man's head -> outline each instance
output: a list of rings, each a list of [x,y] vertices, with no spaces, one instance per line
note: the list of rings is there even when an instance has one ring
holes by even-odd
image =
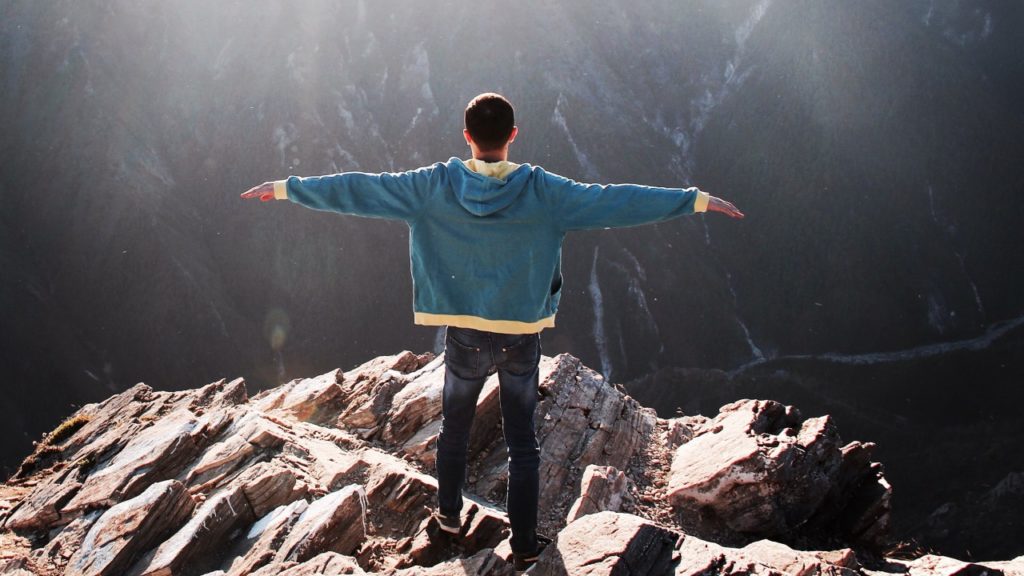
[[[517,132],[514,119],[514,111],[512,105],[501,95],[494,93],[485,93],[477,96],[469,103],[465,111],[465,128],[464,133],[467,143],[477,151],[483,154],[506,151],[507,145],[513,141]]]

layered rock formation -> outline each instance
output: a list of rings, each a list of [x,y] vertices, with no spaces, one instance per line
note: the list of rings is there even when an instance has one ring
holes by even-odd
[[[243,380],[219,381],[188,392],[157,392],[142,383],[99,404],[87,405],[45,439],[4,488],[0,517],[0,568],[6,573],[100,575],[288,575],[389,573],[409,575],[510,574],[507,519],[502,507],[508,462],[501,436],[496,378],[482,390],[470,445],[468,493],[459,537],[443,537],[430,517],[437,486],[432,474],[443,377],[443,359],[407,353],[375,359],[345,374],[337,370],[315,378],[297,380],[249,398]],[[891,490],[866,443],[843,444],[829,417],[803,419],[796,409],[767,401],[743,401],[724,406],[718,416],[661,419],[569,355],[543,359],[536,424],[542,449],[540,530],[555,537],[533,574],[846,574],[890,572],[933,574],[1013,572],[1013,564],[982,567],[935,556],[909,561],[886,560],[878,553],[887,545]]]

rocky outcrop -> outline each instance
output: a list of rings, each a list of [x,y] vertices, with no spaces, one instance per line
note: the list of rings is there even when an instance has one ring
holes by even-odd
[[[157,392],[141,384],[99,404],[84,406],[75,416],[78,428],[55,441],[0,492],[1,550],[13,549],[8,568],[46,574],[213,575],[232,576],[391,573],[408,575],[509,574],[508,522],[503,510],[507,457],[501,435],[496,378],[484,386],[470,442],[469,475],[460,535],[445,537],[430,516],[437,490],[433,470],[443,374],[442,359],[407,353],[375,359],[345,374],[340,371],[294,381],[248,398],[243,380],[220,381],[189,392]],[[890,489],[865,444],[843,444],[828,417],[803,419],[795,409],[768,401],[743,401],[724,407],[717,418],[685,417],[663,420],[571,357],[543,358],[536,422],[541,449],[541,531],[556,538],[533,573],[550,574],[867,573],[847,545],[869,550],[886,542]],[[953,559],[884,562],[883,570],[928,574],[943,572]]]
[[[873,445],[856,442],[843,445],[829,417],[803,419],[795,409],[775,402],[745,400],[724,406],[712,421],[694,421],[695,436],[674,451],[667,496],[678,511],[684,530],[719,541],[742,541],[753,535],[799,541],[820,541],[823,533],[839,541],[877,548],[885,547],[889,534],[891,489],[885,479],[880,465],[870,461]]]
[[[632,515],[604,511],[575,520],[559,533],[558,541],[543,552],[535,572],[546,575],[599,576],[655,574],[679,576],[744,576],[754,574],[765,576],[811,576],[815,575],[852,576],[860,574],[879,575],[893,573],[928,576],[1021,574],[1022,562],[976,564],[935,556],[925,556],[913,561],[885,560],[870,568],[863,566],[852,549],[821,550],[798,550],[777,542],[760,540],[739,548],[722,546]]]
[[[630,481],[626,474],[610,466],[588,465],[581,480],[580,493],[579,497],[574,503],[567,516],[566,521],[570,523],[576,519],[588,514],[604,511],[618,511],[631,504]]]

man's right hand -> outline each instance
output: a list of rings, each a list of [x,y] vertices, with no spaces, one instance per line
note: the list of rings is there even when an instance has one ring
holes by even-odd
[[[707,211],[710,212],[720,212],[734,218],[741,219],[745,217],[745,215],[735,207],[732,203],[710,195]]]
[[[261,201],[270,201],[275,199],[274,192],[274,182],[265,182],[246,191],[241,194],[241,198],[246,199],[258,198]]]

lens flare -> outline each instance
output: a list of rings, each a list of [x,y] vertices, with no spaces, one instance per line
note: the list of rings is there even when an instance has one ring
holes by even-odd
[[[287,339],[288,334],[290,330],[290,318],[285,310],[278,308],[272,308],[266,313],[264,323],[264,334],[273,350],[277,352],[281,351]]]

